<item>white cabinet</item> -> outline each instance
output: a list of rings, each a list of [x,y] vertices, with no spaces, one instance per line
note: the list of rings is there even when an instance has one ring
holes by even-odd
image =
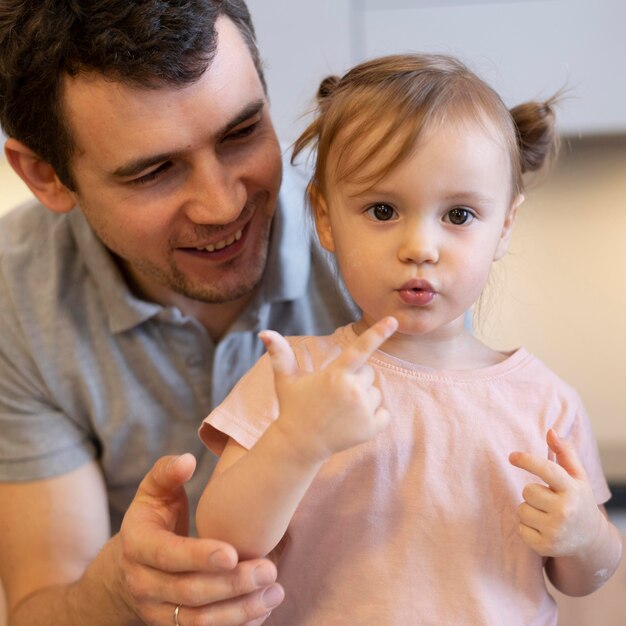
[[[547,97],[564,86],[567,92],[560,113],[560,126],[567,134],[626,132],[626,38],[623,33],[626,22],[626,3],[621,0],[547,0],[472,2],[465,0],[431,2],[423,0],[363,0],[357,4],[364,14],[361,56],[366,57],[406,50],[424,50],[450,53],[459,56],[491,83],[510,106],[535,97]]]
[[[411,50],[444,52],[459,56],[490,83],[511,106],[533,98],[545,98],[561,88],[567,89],[560,111],[560,128],[569,135],[626,132],[626,38],[623,33],[626,22],[626,3],[621,0],[531,0],[521,1],[495,0],[479,2],[464,0],[248,0],[257,29],[261,50],[266,63],[274,116],[281,137],[290,140],[303,125],[299,117],[310,103],[319,81],[325,74],[342,72],[354,63],[367,57]]]

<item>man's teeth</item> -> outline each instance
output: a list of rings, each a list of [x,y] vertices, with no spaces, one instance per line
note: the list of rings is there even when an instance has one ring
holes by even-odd
[[[224,240],[220,241],[215,244],[210,244],[205,247],[198,247],[197,250],[202,251],[212,252],[220,250],[228,246],[241,239],[242,235],[242,230],[238,230],[235,234],[228,238]]]

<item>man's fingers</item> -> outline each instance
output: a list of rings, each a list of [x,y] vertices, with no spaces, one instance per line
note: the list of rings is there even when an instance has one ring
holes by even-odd
[[[164,572],[175,573],[194,571],[212,573],[222,573],[233,569],[237,566],[238,556],[236,550],[227,543],[212,539],[203,539],[178,535],[164,529],[152,526],[136,533],[128,530],[124,538],[124,553],[132,561]]]
[[[369,328],[354,341],[342,354],[335,362],[335,366],[342,367],[352,371],[358,370],[367,360],[396,330],[398,326],[398,321],[393,317],[389,316],[380,320]]]
[[[187,453],[180,456],[169,456],[161,457],[153,466],[140,483],[135,499],[141,501],[144,497],[153,498],[168,498],[178,489],[184,485],[191,477],[195,469],[196,462],[194,457],[191,453]]]
[[[152,528],[160,530],[165,529],[180,534],[187,534],[189,526],[187,497],[183,486],[192,476],[196,466],[196,461],[193,455],[187,453],[179,456],[168,456],[160,458],[149,471],[140,484],[126,517],[138,517],[151,524]],[[127,523],[123,526],[132,528],[133,523]]]
[[[519,468],[527,471],[541,479],[552,489],[556,491],[562,491],[567,489],[570,478],[565,470],[557,464],[546,459],[524,452],[515,451],[509,455],[509,460],[511,464]]]
[[[264,344],[269,355],[274,373],[278,376],[288,376],[294,374],[298,371],[298,364],[293,350],[286,339],[275,331],[267,330],[259,333],[259,337]]]
[[[199,607],[211,603],[237,598],[272,585],[276,583],[277,573],[275,565],[267,559],[255,559],[237,564],[230,571],[224,572],[191,571],[172,574],[164,571],[153,570],[146,573],[146,578],[141,582],[145,587],[144,593],[138,592],[145,599],[183,604],[190,607]]]
[[[587,479],[587,475],[575,449],[569,440],[561,439],[553,429],[549,429],[547,435],[547,442],[550,448],[556,454],[556,462],[567,471],[569,475],[575,478],[585,480]]]
[[[182,603],[178,615],[179,624],[219,624],[223,626],[259,625],[263,623],[271,611],[279,605],[284,598],[284,591],[280,585],[274,584],[264,589],[260,589],[248,594],[232,599],[197,607],[189,606]],[[172,623],[172,617],[177,601],[169,604],[164,604],[162,610],[167,621],[160,619],[157,623]]]

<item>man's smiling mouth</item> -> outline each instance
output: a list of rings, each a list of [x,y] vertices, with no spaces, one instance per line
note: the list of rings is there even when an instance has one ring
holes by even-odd
[[[213,252],[221,250],[228,246],[232,245],[235,241],[239,241],[242,236],[242,228],[229,237],[214,244],[210,244],[204,247],[196,247],[196,250],[201,251]]]

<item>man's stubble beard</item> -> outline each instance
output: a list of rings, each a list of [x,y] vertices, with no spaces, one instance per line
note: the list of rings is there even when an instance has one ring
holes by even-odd
[[[249,295],[259,284],[264,274],[269,253],[270,237],[275,214],[273,210],[265,215],[256,238],[253,251],[237,257],[220,265],[221,271],[212,269],[210,273],[225,274],[226,282],[216,279],[207,284],[200,279],[190,279],[179,267],[175,261],[173,250],[177,248],[176,241],[170,242],[170,252],[164,258],[163,265],[116,250],[115,242],[108,237],[109,229],[89,219],[83,210],[86,218],[100,242],[107,248],[131,289],[140,297],[150,297],[142,287],[142,278],[155,285],[194,301],[209,304],[221,304],[231,302]],[[243,210],[244,219],[267,206],[266,194],[258,194]],[[201,239],[207,236],[207,227],[199,227],[197,237]],[[213,233],[225,228],[215,226],[210,229]],[[246,258],[250,260],[246,266]]]
[[[133,266],[136,272],[182,296],[192,300],[208,304],[220,304],[234,301],[250,294],[260,282],[265,272],[269,250],[269,242],[272,220],[268,220],[263,226],[262,231],[255,244],[255,253],[252,260],[254,265],[244,267],[243,261],[237,258],[223,264],[223,272],[227,278],[227,283],[196,284],[185,275],[170,257],[168,265],[169,271],[165,271],[158,266],[146,260],[132,260],[124,262]],[[238,263],[242,266],[237,268]]]

